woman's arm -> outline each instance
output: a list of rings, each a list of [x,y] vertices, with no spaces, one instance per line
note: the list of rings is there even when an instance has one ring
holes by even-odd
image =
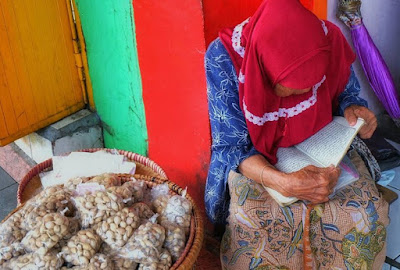
[[[211,130],[212,142],[212,151],[215,157],[217,162],[222,162],[231,170],[237,171],[240,162],[248,157],[259,153],[254,149],[249,136],[245,119],[239,105],[238,83],[236,73],[228,53],[218,38],[211,43],[209,48],[206,53],[205,62],[207,85],[208,107]]]
[[[279,171],[272,165],[261,155],[254,155],[241,162],[239,166],[239,171],[247,177],[261,184],[265,187],[269,187],[276,190],[285,196],[293,196],[299,199],[309,201],[313,203],[321,203],[329,200],[328,196],[331,194],[340,174],[340,169],[334,167],[320,168],[310,165],[296,172],[287,174]]]
[[[212,142],[211,149],[212,150],[205,191],[205,206],[207,215],[213,223],[225,223],[228,214],[229,200],[229,194],[227,182],[229,172],[232,170],[236,172],[240,162],[258,153],[252,145],[247,129],[245,120],[239,105],[238,83],[236,73],[228,53],[218,38],[210,44],[205,56],[205,65],[207,84],[207,93]]]
[[[356,75],[352,67],[351,66],[350,71],[350,75],[349,80],[346,86],[344,91],[339,95],[338,99],[339,105],[338,112],[337,112],[339,115],[344,116],[344,112],[346,108],[352,105],[356,105],[365,107],[369,107],[367,101],[360,97],[359,96],[361,88],[360,84]]]
[[[359,97],[360,89],[360,85],[352,67],[350,76],[349,81],[343,93],[338,97],[339,104],[339,108],[338,113],[346,118],[350,125],[354,125],[359,117],[364,119],[366,123],[361,129],[359,133],[360,137],[364,139],[367,139],[371,137],[377,127],[377,120],[373,112],[368,109],[368,103],[363,98]]]

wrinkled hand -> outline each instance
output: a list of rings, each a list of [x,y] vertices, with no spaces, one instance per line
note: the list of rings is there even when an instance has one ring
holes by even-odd
[[[331,194],[334,187],[335,186],[340,174],[340,169],[333,166],[326,168],[321,168],[310,165],[298,171],[288,174],[286,180],[282,185],[281,193],[286,196],[293,196],[299,199],[309,201],[313,203],[319,203],[326,202],[330,199],[327,197]]]
[[[365,125],[361,128],[359,132],[359,136],[363,139],[370,139],[374,132],[377,127],[377,120],[373,112],[368,109],[368,108],[361,106],[356,105],[352,105],[348,107],[347,107],[344,112],[344,116],[350,125],[353,126],[356,122],[358,117],[363,118],[365,121]]]

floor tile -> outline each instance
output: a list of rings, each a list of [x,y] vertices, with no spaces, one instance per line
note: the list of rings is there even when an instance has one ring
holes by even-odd
[[[391,266],[389,264],[385,263],[382,268],[382,270],[391,270]]]
[[[22,180],[22,179],[29,171],[35,164],[31,161],[28,161],[27,158],[23,158],[23,154],[14,144],[10,144],[0,148],[0,166],[14,179],[18,182]]]
[[[389,183],[389,186],[391,186],[399,190],[400,190],[400,167],[397,167],[392,169],[394,172],[395,170],[395,176],[393,180]]]
[[[11,185],[16,183],[9,175],[9,174],[0,167],[0,191],[5,188],[11,186]]]
[[[399,216],[400,210],[400,199],[398,199],[390,205],[389,211],[390,223],[388,227],[387,228],[387,256],[393,259],[399,256],[400,254],[400,214]],[[395,191],[399,196],[400,198],[400,191],[389,186],[386,186],[389,188]]]
[[[400,144],[388,139],[386,139],[387,142],[391,144],[394,148],[400,152]]]
[[[386,263],[385,263],[382,268],[382,270],[396,270],[400,269],[400,268],[394,267],[396,266],[391,266],[390,264]],[[400,259],[399,258],[395,261],[400,263]]]
[[[0,191],[0,221],[4,219],[12,210],[16,208],[17,204],[17,195],[18,183],[16,183]]]

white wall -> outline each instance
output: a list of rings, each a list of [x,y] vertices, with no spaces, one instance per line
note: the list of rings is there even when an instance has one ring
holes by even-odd
[[[383,57],[390,70],[398,92],[400,95],[400,0],[362,0],[361,10],[364,23],[370,35]],[[376,97],[367,80],[358,59],[354,66],[361,85],[361,96],[367,100],[370,108],[377,114],[384,112],[384,109]],[[336,16],[338,0],[328,0],[328,20],[334,23],[340,27],[347,38],[350,44],[352,44],[350,31]]]

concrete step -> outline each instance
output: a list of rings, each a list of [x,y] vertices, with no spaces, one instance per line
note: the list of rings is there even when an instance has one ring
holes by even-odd
[[[103,147],[103,142],[102,129],[100,125],[100,120],[96,114],[87,110],[82,110],[36,132],[30,134],[16,141],[15,144],[29,157],[37,163],[44,161],[54,156],[81,149],[88,148],[94,148]]]

